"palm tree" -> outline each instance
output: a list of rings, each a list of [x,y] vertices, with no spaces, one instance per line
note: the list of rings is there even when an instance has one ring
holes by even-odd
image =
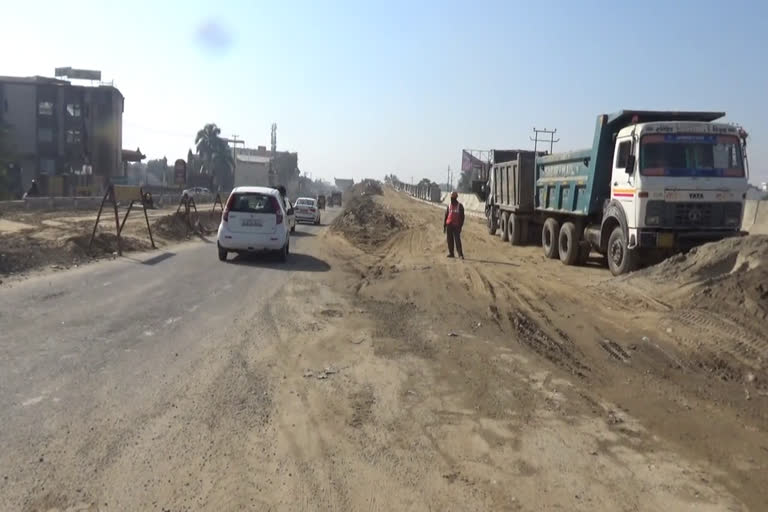
[[[220,150],[224,142],[220,137],[221,131],[214,122],[205,125],[203,129],[199,130],[195,138],[195,142],[197,153],[203,160],[203,165],[201,168],[201,173],[211,173],[213,170],[213,163],[214,157]]]
[[[222,186],[226,188],[230,186],[232,181],[232,171],[234,167],[234,160],[232,152],[227,141],[220,136],[221,132],[220,128],[214,123],[208,123],[197,134],[195,141],[197,153],[203,161],[200,171],[202,173],[211,175],[214,179],[217,185]]]

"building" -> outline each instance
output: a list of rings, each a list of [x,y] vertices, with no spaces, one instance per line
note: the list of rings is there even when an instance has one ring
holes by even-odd
[[[65,80],[38,76],[28,77],[16,77],[0,76],[0,122],[9,128],[9,144],[13,153],[13,167],[19,175],[18,179],[25,190],[33,179],[37,179],[44,194],[59,195],[71,193],[75,186],[85,184],[103,185],[113,176],[123,175],[122,154],[122,121],[124,98],[120,91],[112,85],[77,85]]]

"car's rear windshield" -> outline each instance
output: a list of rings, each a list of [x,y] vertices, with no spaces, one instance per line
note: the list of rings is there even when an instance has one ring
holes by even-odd
[[[314,204],[314,200],[310,199],[298,199],[296,204],[298,205],[302,205],[313,206]]]
[[[277,202],[272,200],[272,196],[258,193],[234,193],[232,199],[231,211],[236,212],[260,213],[265,214],[276,213],[275,209]]]

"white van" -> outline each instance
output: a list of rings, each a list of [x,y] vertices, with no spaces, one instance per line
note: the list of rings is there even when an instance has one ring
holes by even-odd
[[[225,261],[229,252],[244,253],[272,252],[278,254],[281,261],[286,261],[289,253],[290,231],[286,209],[278,190],[266,187],[243,186],[233,189],[226,203],[217,235],[218,254],[219,260]]]

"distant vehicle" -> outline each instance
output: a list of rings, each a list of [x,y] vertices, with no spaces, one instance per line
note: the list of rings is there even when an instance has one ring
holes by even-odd
[[[181,195],[182,199],[185,195],[193,199],[194,199],[195,203],[211,202],[213,199],[213,195],[210,190],[204,187],[193,187],[188,189],[183,190]]]
[[[761,183],[760,189],[764,192],[768,192],[768,182],[765,182]]]
[[[553,155],[537,155],[531,151],[514,151],[501,160],[493,162],[478,195],[486,204],[488,233],[501,232],[501,238],[515,246],[536,239],[539,232],[546,257],[559,259],[566,265],[584,264],[592,250],[606,256],[609,268],[614,275],[630,272],[646,261],[652,261],[706,242],[739,235],[747,178],[744,158],[743,131],[729,124],[712,122],[725,115],[718,112],[625,111],[598,116],[592,148]]]
[[[321,194],[317,197],[318,208],[322,210],[326,208],[326,196]]]
[[[226,261],[229,251],[241,254],[268,252],[276,253],[282,263],[287,260],[290,247],[290,230],[287,220],[287,213],[283,199],[276,189],[265,187],[237,187],[231,192],[223,212],[217,236],[218,256],[220,261]]]
[[[342,193],[340,192],[333,192],[331,195],[330,201],[330,205],[331,207],[336,206],[342,207]]]
[[[316,199],[303,197],[304,198],[298,198],[295,204],[296,220],[298,222],[310,222],[316,225],[319,225],[321,221],[321,215],[317,200]]]

